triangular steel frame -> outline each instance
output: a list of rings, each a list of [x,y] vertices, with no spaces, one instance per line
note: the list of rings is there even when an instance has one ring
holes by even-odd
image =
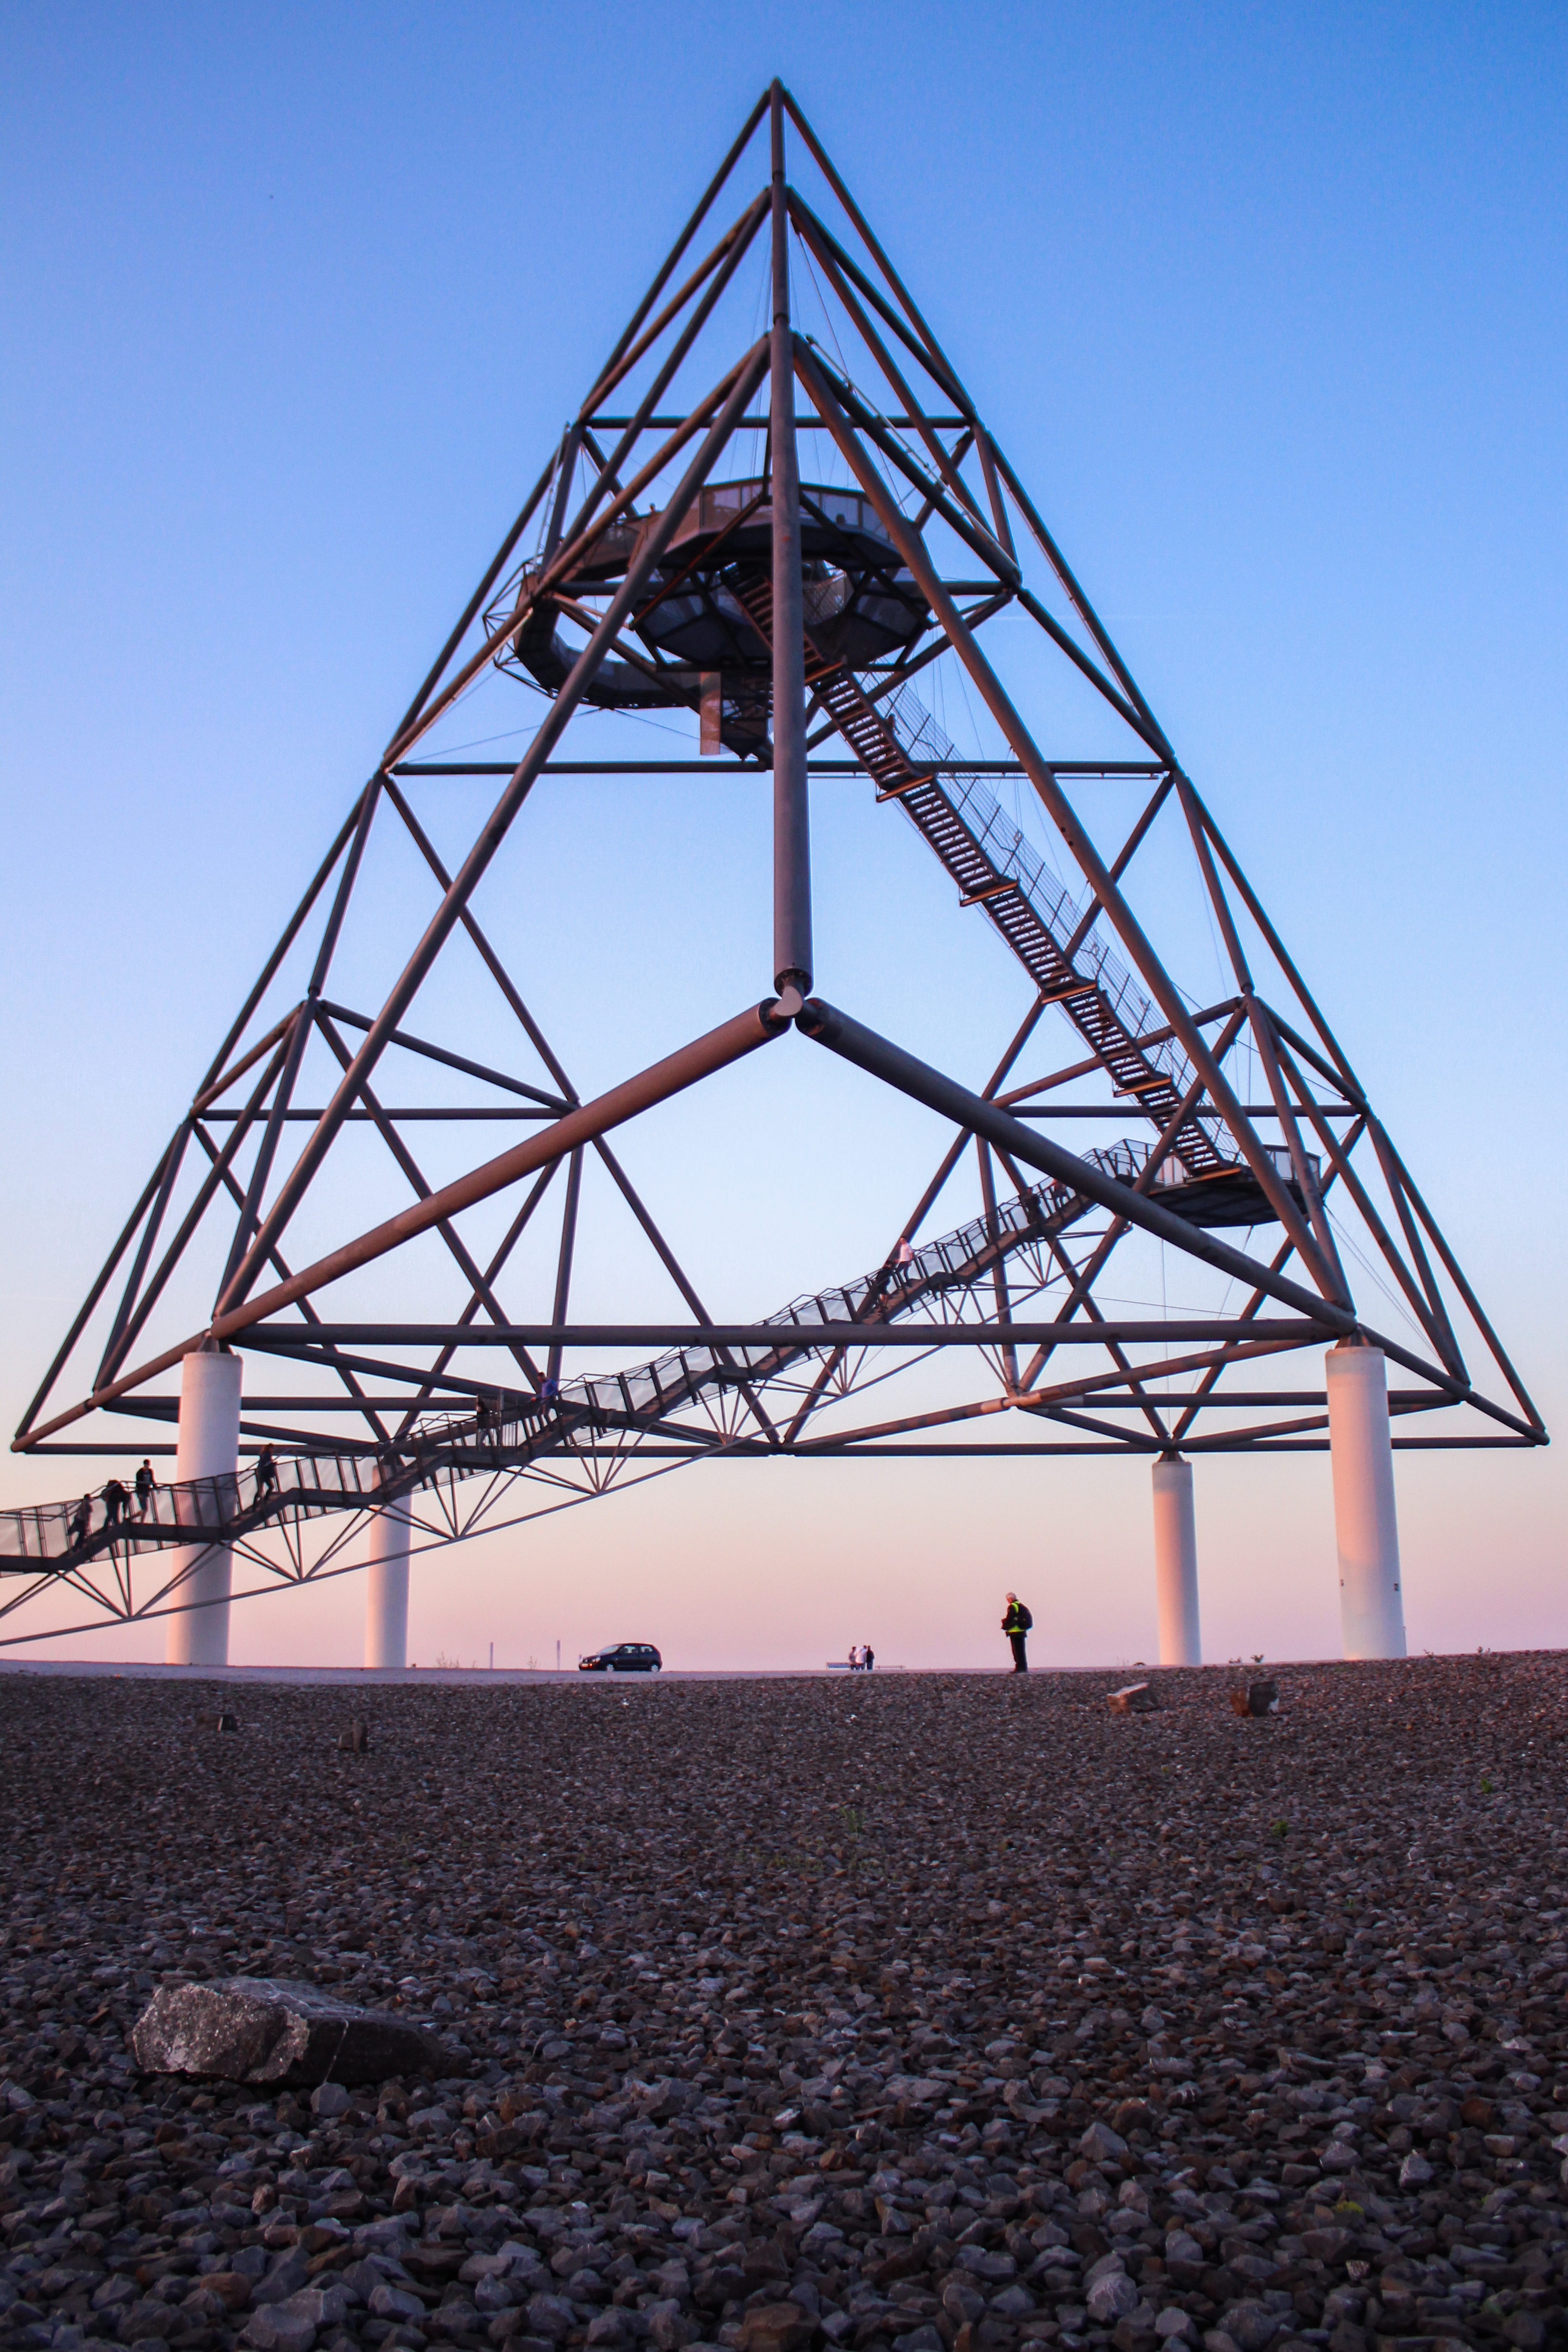
[[[776,82],[759,100],[497,550],[262,969],[20,1423],[12,1450],[102,1457],[170,1450],[171,1374],[192,1349],[237,1345],[319,1376],[316,1387],[246,1405],[243,1442],[275,1483],[213,1507],[264,1588],[339,1572],[367,1513],[402,1495],[432,1544],[537,1514],[516,1507],[517,1479],[549,1509],[714,1454],[1301,1451],[1327,1444],[1322,1381],[1238,1392],[1233,1369],[1348,1340],[1377,1345],[1410,1382],[1390,1392],[1396,1446],[1537,1445],[1546,1430],[1338,1039],[1035,504],[791,95]],[[776,992],[704,1039],[585,1105],[473,910],[475,890],[569,730],[613,675],[623,696],[705,712],[744,768],[773,770]],[[954,1140],[877,1269],[765,1323],[716,1326],[609,1140],[615,1128],[792,1027],[953,1122]],[[1030,1001],[988,1077],[960,1085],[812,995],[808,782],[827,765],[864,774],[903,808],[1027,972]],[[737,719],[723,688],[636,637],[651,606],[682,587],[678,543],[737,431],[762,429],[768,456],[737,522],[767,517],[769,561],[727,594],[730,629],[768,647],[772,721]],[[0,1563],[20,1577],[0,1616],[57,1584],[101,1617],[152,1616],[184,1605],[156,1568],[175,1523],[78,1527],[65,1505],[8,1515]],[[798,472],[800,436],[834,452],[888,552],[873,587],[924,615],[911,638],[877,659],[836,655],[808,605],[801,534],[852,528]],[[437,909],[379,1008],[359,1009],[333,994],[334,957],[376,825],[400,827],[431,877]],[[570,1320],[582,1170],[601,1167],[679,1295],[686,1320],[609,1329]],[[1041,751],[981,643],[988,624],[1016,608],[1126,733],[1127,758],[1069,760]],[[1222,1001],[1198,1007],[1179,989],[1125,895],[1130,870],[1161,821],[1183,835],[1231,971]],[[401,1213],[295,1266],[289,1228],[350,1128],[375,1133],[413,1198]],[[419,991],[455,940],[465,939],[514,1019],[531,1075],[480,1062],[413,1026]],[[549,637],[544,721],[518,763],[415,757],[444,716],[496,667],[538,667]],[[319,1301],[334,1282],[430,1232],[444,1245],[462,1297],[444,1323],[330,1319]],[[1106,1314],[1095,1290],[1120,1244],[1142,1231],[1225,1276],[1243,1298],[1205,1317]],[[846,1425],[841,1408],[896,1362],[969,1348],[989,1385],[969,1401]],[[684,406],[669,404],[767,230],[770,326]],[[448,871],[417,814],[418,779],[446,773],[503,778],[499,798],[462,864]],[[915,700],[912,679],[951,653],[1009,753],[999,761],[958,756]],[[526,1139],[456,1180],[428,1181],[409,1128],[428,1118],[521,1123]],[[538,1213],[559,1220],[549,1308],[520,1321],[501,1297],[510,1258]],[[1105,1115],[1063,1090],[1101,1080],[1151,1141],[1083,1154],[1046,1130],[1055,1119]],[[1026,782],[1075,879],[1061,885],[988,796],[988,770]],[[1084,775],[1143,783],[1142,814],[1109,856],[1070,794]],[[220,1217],[226,1244],[206,1320],[164,1339],[160,1321]],[[769,178],[693,265],[698,234],[760,135],[768,136]],[[927,1237],[938,1196],[972,1145],[984,1213],[956,1236]],[[471,1091],[450,1106],[400,1108],[379,1090],[391,1067],[441,1072]],[[1341,1222],[1414,1336],[1380,1329],[1356,1306]],[[791,317],[791,252],[843,331],[836,357]],[[570,1354],[643,1342],[672,1352],[632,1376],[571,1378]],[[1281,1231],[1266,1255],[1218,1237],[1225,1189]],[[839,232],[785,176],[790,126],[842,215]],[[502,1243],[481,1263],[459,1221],[503,1192],[516,1205]],[[1019,1082],[1057,1013],[1072,1024],[1080,1050]],[[298,1101],[307,1053],[326,1051],[337,1079],[318,1108]],[[960,1425],[1021,1414],[1029,1434],[998,1442]],[[279,975],[312,946],[304,990],[278,1003]],[[1232,1076],[1245,1051],[1269,1097],[1249,1105]],[[1055,1359],[1090,1345],[1103,1361],[1058,1377]],[[710,769],[710,758],[588,765]],[[856,383],[841,341],[858,349],[874,391]]]

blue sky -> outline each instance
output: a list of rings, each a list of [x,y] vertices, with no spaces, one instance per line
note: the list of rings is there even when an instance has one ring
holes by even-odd
[[[5,1254],[7,1334],[0,1377],[12,1423],[267,946],[568,415],[762,82],[781,71],[843,170],[1099,604],[1162,720],[1296,949],[1553,1428],[1561,1418],[1563,855],[1564,22],[1546,8],[716,8],[671,7],[0,11],[0,255],[9,351],[0,379],[0,653],[6,707]],[[635,1610],[672,1655],[789,1664],[869,1635],[885,1658],[986,1657],[995,1616],[956,1570],[981,1529],[1063,1658],[1149,1654],[1147,1475],[1140,1463],[1002,1471],[790,1469],[785,1495],[733,1468],[681,1479],[485,1547],[416,1591],[414,1649],[523,1658],[609,1636]],[[662,1008],[658,958],[630,1007],[618,950],[639,903],[685,908],[698,869],[723,871],[722,906],[680,947],[695,997],[717,1017],[767,985],[765,834],[706,787],[654,825],[611,795],[540,807],[541,865],[603,876],[605,940],[554,937],[538,978],[597,1082],[698,1026]],[[1401,1462],[1400,1497],[1413,1646],[1557,1642],[1564,1499],[1555,1454]],[[1335,1643],[1326,1462],[1204,1465],[1198,1503],[1209,1653],[1321,1651]],[[831,1230],[803,1160],[784,1247],[760,1246],[741,1183],[702,1201],[737,1313],[852,1271],[880,1214],[870,1140],[851,1160],[866,1214]],[[872,966],[852,919],[866,829],[826,812],[819,842],[825,992],[891,1019],[908,975]],[[353,1655],[349,1584],[236,1620],[235,1655]],[[963,1030],[981,950],[965,944],[948,998],[917,1008],[928,1040]],[[58,1474],[12,1461],[8,1494],[51,1492]],[[455,841],[483,810],[454,793],[439,817]],[[940,886],[918,911],[950,923]]]

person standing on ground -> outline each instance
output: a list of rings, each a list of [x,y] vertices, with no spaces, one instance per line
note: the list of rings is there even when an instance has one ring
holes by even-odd
[[[874,1651],[869,1643],[862,1646],[862,1660],[863,1670],[869,1672],[874,1669]]]
[[[1029,1672],[1026,1649],[1027,1636],[1032,1626],[1032,1613],[1010,1591],[1006,1597],[1007,1606],[1000,1630],[1009,1636],[1013,1656],[1013,1671],[1018,1674]]]

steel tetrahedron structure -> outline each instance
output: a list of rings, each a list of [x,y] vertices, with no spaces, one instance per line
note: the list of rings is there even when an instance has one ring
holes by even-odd
[[[254,1591],[319,1579],[371,1559],[385,1587],[407,1555],[714,1457],[1143,1454],[1174,1495],[1196,1454],[1333,1449],[1348,1648],[1402,1642],[1390,1448],[1542,1444],[1546,1431],[1352,1062],[1029,491],[792,96],[775,83],[758,103],[523,504],[226,1031],[23,1418],[13,1450],[95,1461],[103,1484],[0,1517],[0,1639],[161,1615],[176,1655],[218,1655],[237,1560]],[[735,1016],[586,1099],[480,911],[481,882],[527,825],[541,782],[587,772],[628,779],[732,775],[771,793],[774,955]],[[622,1131],[752,1055],[831,1055],[942,1121],[945,1144],[918,1198],[889,1202],[881,1260],[772,1314],[719,1318],[636,1180]],[[920,838],[993,941],[998,1024],[970,1069],[950,1073],[813,991],[810,795],[857,789]],[[577,1320],[592,1182],[667,1285],[663,1322]],[[386,984],[361,985],[367,859],[392,840],[427,893]],[[1213,1002],[1184,989],[1145,872],[1184,861],[1226,973]],[[1110,751],[1038,739],[1008,680],[1055,667]],[[527,707],[533,731],[520,760],[465,757],[442,730],[479,696]],[[444,857],[421,795],[456,776],[499,792],[464,856]],[[503,1026],[482,1054],[437,979],[456,954]],[[960,684],[976,743],[956,748],[930,708],[938,677]],[[655,757],[605,759],[604,714],[642,724]],[[1184,1306],[1148,1305],[1153,1258],[1183,1267]]]

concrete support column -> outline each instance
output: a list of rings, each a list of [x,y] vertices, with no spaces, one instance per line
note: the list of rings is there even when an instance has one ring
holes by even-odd
[[[1186,1459],[1173,1454],[1157,1457],[1153,1465],[1153,1494],[1159,1663],[1164,1666],[1201,1664],[1201,1647],[1192,1466]]]
[[[183,1522],[197,1528],[229,1518],[237,1507],[238,1435],[243,1368],[241,1357],[230,1351],[201,1350],[183,1358],[174,1481],[177,1486],[205,1480],[216,1481],[215,1487],[176,1498]],[[166,1620],[166,1664],[224,1666],[228,1661],[232,1554],[228,1547],[203,1543],[179,1549],[170,1558],[170,1576],[179,1580],[169,1601],[187,1605]]]
[[[1385,1358],[1375,1347],[1339,1344],[1326,1353],[1326,1384],[1344,1657],[1349,1658],[1403,1658],[1406,1654]]]
[[[366,1584],[364,1667],[405,1669],[406,1665],[411,1522],[406,1507],[397,1502],[378,1512],[371,1524]]]

